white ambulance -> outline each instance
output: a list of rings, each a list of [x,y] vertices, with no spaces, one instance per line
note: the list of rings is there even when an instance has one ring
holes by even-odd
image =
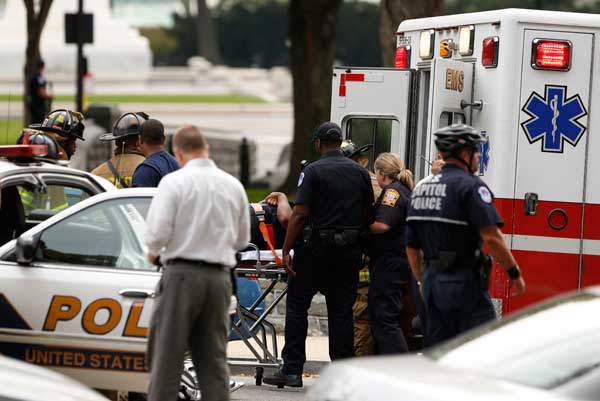
[[[397,33],[396,69],[340,67],[333,69],[331,119],[340,124],[346,137],[360,144],[374,143],[371,160],[384,151],[400,152],[418,179],[430,173],[428,163],[437,157],[432,131],[452,123],[467,123],[484,132],[489,141],[479,149],[482,154],[479,173],[495,193],[497,207],[505,222],[503,233],[526,277],[527,293],[519,298],[510,298],[507,275],[496,265],[491,279],[490,290],[504,314],[565,291],[600,283],[600,156],[600,137],[594,133],[600,129],[600,112],[593,112],[593,106],[600,104],[600,15],[509,9],[496,11],[408,20],[401,23]]]

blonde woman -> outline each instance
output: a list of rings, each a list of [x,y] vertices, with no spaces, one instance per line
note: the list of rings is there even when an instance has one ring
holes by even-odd
[[[407,343],[402,330],[401,320],[402,314],[402,287],[412,278],[405,251],[406,211],[414,184],[412,173],[406,168],[398,155],[390,153],[381,153],[373,164],[378,183],[382,190],[381,194],[374,205],[374,223],[369,227],[372,234],[369,255],[371,259],[369,266],[371,280],[368,301],[376,354],[389,354],[408,352]]]

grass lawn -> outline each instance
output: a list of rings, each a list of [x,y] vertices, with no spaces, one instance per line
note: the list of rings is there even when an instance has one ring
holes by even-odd
[[[246,192],[249,200],[252,203],[260,202],[262,200],[270,193],[272,192],[272,190],[268,188],[246,188]]]
[[[259,98],[251,96],[233,95],[147,95],[141,94],[139,95],[93,95],[88,98],[88,104],[95,103],[265,103]],[[75,102],[75,96],[69,96],[57,95],[54,100],[56,102]],[[11,103],[16,102],[22,102],[22,95],[11,94],[10,99]],[[8,102],[9,98],[8,94],[0,94],[0,101]]]
[[[12,119],[8,120],[4,119],[0,119],[0,145],[15,144],[23,126],[23,122],[20,118],[18,119]]]

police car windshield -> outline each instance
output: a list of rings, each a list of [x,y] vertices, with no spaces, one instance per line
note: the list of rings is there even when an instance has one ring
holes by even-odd
[[[442,365],[463,369],[474,370],[487,375],[534,387],[548,389],[553,388],[600,368],[600,319],[594,319],[600,309],[600,296],[588,293],[581,293],[548,302],[508,318],[469,332],[430,351],[427,355]]]

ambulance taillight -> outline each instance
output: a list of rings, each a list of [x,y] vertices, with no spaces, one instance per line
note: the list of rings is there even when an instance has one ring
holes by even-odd
[[[570,69],[572,45],[570,41],[558,40],[536,39],[532,43],[532,57],[531,64],[534,69],[541,69],[561,71],[567,71]]]
[[[401,69],[406,69],[410,67],[411,47],[409,46],[401,46],[396,49],[395,62],[395,67]]]
[[[499,38],[496,36],[484,38],[482,44],[482,65],[487,68],[493,68],[497,67],[498,63],[499,43]]]

